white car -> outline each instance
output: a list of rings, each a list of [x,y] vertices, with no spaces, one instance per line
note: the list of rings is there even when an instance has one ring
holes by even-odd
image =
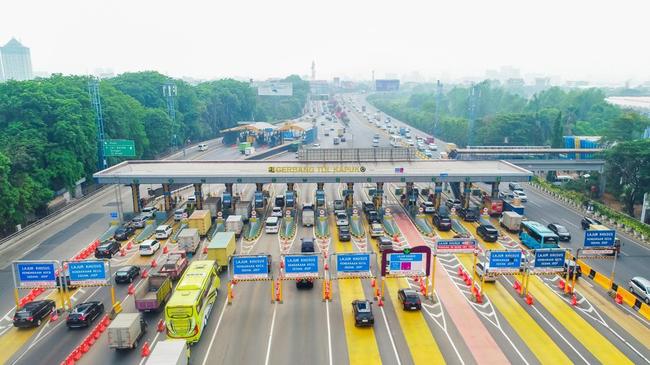
[[[479,262],[477,263],[476,264],[476,272],[479,278],[483,279],[483,278],[485,263]],[[487,275],[484,280],[486,282],[495,282],[496,280],[496,276],[493,276]],[[489,268],[488,271],[489,273]]]
[[[339,226],[344,226],[349,225],[349,223],[347,215],[345,212],[339,212],[337,213],[336,214],[336,225]]]
[[[371,237],[379,237],[383,235],[384,231],[384,229],[382,225],[378,223],[373,223],[371,226]]]
[[[408,138],[406,141],[409,146],[414,146],[415,143],[414,142],[411,138]]]
[[[209,146],[205,143],[200,143],[198,146],[198,150],[201,151],[207,151],[208,147]]]
[[[278,233],[279,227],[279,217],[275,216],[271,216],[266,219],[265,230],[266,233]]]
[[[273,207],[272,209],[271,216],[274,217],[281,217],[283,216],[283,212],[281,207]]]
[[[438,149],[437,145],[434,143],[430,143],[429,146],[428,146],[431,151],[437,151]]]
[[[156,239],[168,239],[171,235],[173,231],[172,226],[168,225],[161,225],[156,228],[155,235]]]
[[[156,251],[160,248],[160,243],[156,240],[149,239],[142,242],[139,247],[139,254],[142,256],[149,256],[154,255]]]
[[[513,190],[513,194],[515,198],[519,198],[521,202],[527,202],[527,196],[523,191],[519,190],[515,190],[514,192]]]

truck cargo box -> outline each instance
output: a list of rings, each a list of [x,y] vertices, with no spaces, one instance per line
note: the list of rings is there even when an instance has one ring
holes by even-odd
[[[211,226],[211,214],[209,210],[195,210],[192,214],[188,219],[188,223],[189,227],[197,230],[200,236],[205,236],[209,230]]]
[[[208,253],[207,255],[209,260],[215,260],[218,266],[223,267],[228,265],[229,257],[235,253],[236,247],[235,232],[217,232],[208,244]]]

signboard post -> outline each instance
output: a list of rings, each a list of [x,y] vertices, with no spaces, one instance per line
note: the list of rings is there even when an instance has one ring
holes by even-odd
[[[19,289],[28,289],[47,288],[52,289],[57,288],[57,275],[60,271],[60,266],[58,261],[48,260],[35,260],[33,261],[14,261],[12,267],[12,271],[14,282],[14,297],[17,308],[21,308],[19,294]],[[63,295],[63,285],[59,285],[59,292],[61,296],[62,308],[65,308],[65,299]],[[61,281],[65,282],[65,277],[63,276]]]
[[[110,157],[136,157],[136,152],[134,142],[133,140],[115,139],[108,139],[104,141],[104,152],[105,156]]]

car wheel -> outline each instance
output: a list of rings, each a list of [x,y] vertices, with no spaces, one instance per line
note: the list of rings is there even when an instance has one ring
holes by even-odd
[[[42,320],[40,319],[38,319],[37,323],[37,327],[40,327],[42,323]]]
[[[634,294],[634,289],[631,285],[629,288],[630,293]]]
[[[646,304],[650,305],[650,298],[646,297],[644,301]]]

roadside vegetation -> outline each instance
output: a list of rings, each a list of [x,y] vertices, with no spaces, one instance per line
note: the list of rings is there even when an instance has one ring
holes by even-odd
[[[50,77],[26,81],[0,83],[0,234],[12,232],[16,224],[25,224],[46,213],[46,204],[59,192],[72,188],[77,181],[84,177],[89,180],[97,168],[97,128],[88,90],[89,77],[54,75]],[[130,139],[135,141],[137,159],[152,159],[185,144],[218,136],[220,130],[234,126],[240,121],[289,119],[299,116],[307,99],[308,83],[293,75],[285,80],[294,82],[294,96],[271,99],[256,96],[256,91],[247,83],[229,79],[205,82],[194,85],[154,72],[124,73],[100,82],[100,90],[106,139]],[[168,116],[166,98],[162,92],[162,85],[172,80],[178,89],[175,99],[176,122]],[[120,161],[111,157],[110,164]]]

